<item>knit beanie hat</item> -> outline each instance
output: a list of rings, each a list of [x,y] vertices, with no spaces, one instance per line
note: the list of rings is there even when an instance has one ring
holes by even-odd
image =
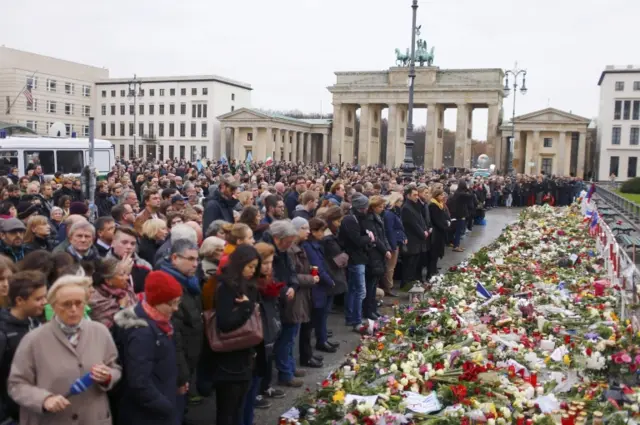
[[[162,271],[151,271],[145,279],[144,291],[146,300],[149,305],[154,306],[165,303],[182,296],[182,287],[174,277],[167,273]]]
[[[357,193],[352,196],[352,207],[357,210],[361,210],[366,209],[369,205],[369,200],[365,195],[358,193]]]
[[[308,226],[308,220],[304,219],[306,218],[299,217],[295,217],[292,221],[292,223],[297,231],[299,231],[302,227],[306,225]]]
[[[77,202],[73,202],[70,204],[69,213],[71,215],[86,215],[88,208],[85,204],[84,202],[76,201]]]

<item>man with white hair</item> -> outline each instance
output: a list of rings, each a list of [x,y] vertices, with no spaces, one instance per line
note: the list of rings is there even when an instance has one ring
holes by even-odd
[[[170,236],[157,251],[154,260],[154,268],[156,268],[162,259],[166,257],[170,254],[172,244],[179,240],[185,239],[190,241],[197,245],[198,241],[198,236],[195,230],[190,225],[183,223],[184,224],[179,224],[172,227]]]

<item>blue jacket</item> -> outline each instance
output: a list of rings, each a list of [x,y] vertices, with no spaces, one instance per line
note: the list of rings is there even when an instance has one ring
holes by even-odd
[[[301,244],[306,254],[309,262],[313,266],[319,267],[318,269],[320,280],[318,284],[313,286],[312,291],[312,300],[314,308],[322,308],[326,306],[328,290],[336,285],[335,284],[329,272],[327,264],[325,262],[324,249],[320,242],[307,240]]]
[[[340,206],[342,202],[343,201],[341,197],[335,194],[331,193],[328,193],[325,198],[333,205]]]
[[[284,202],[287,209],[288,216],[289,218],[293,218],[294,217],[294,213],[298,204],[299,198],[299,194],[297,191],[293,190],[287,196]]]
[[[118,423],[142,425],[174,425],[175,421],[178,369],[176,359],[176,350],[174,341],[158,327],[156,323],[148,317],[140,303],[134,307],[123,310],[117,313],[114,318],[116,326],[114,333],[123,370],[123,377],[118,410]]]
[[[383,214],[385,227],[385,232],[392,251],[395,251],[407,238],[402,221],[401,217],[390,209],[386,209]]]
[[[227,199],[223,197],[219,190],[216,190],[213,194],[207,201],[203,216],[203,232],[206,232],[211,223],[216,220],[223,220],[230,223],[234,223],[235,222],[233,214],[234,208],[239,201],[236,199]]]

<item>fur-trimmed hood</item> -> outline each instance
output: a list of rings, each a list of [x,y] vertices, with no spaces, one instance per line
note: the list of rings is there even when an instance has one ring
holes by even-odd
[[[133,306],[128,308],[124,309],[115,314],[114,321],[116,325],[123,329],[128,329],[140,327],[149,327],[148,322],[144,319],[139,317],[136,313]]]

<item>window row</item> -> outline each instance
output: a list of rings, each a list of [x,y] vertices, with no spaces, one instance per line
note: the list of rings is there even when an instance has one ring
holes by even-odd
[[[628,157],[627,162],[627,177],[631,178],[637,176],[638,157]],[[619,178],[619,169],[620,157],[616,156],[612,156],[610,159],[610,166],[609,175],[614,174]]]
[[[112,122],[108,124],[103,122],[101,125],[101,136],[106,137],[114,137],[118,136],[122,137],[131,136],[153,139],[157,137],[176,137],[176,125],[172,122],[167,125],[158,122],[156,134],[156,123],[138,123],[138,132],[135,133],[134,123],[130,122],[128,124],[123,122],[118,123]],[[193,122],[189,126],[189,137],[199,137],[206,138],[208,134],[208,126],[206,122],[201,123],[199,127],[200,131],[198,136],[198,127],[197,123]],[[179,123],[178,128],[178,137],[187,137],[187,123]]]
[[[76,105],[71,103],[60,103],[61,108],[61,113],[64,113],[64,115],[76,115]],[[46,112],[52,114],[58,114],[58,102],[47,100],[46,103]],[[29,103],[28,101],[26,104],[26,111],[38,112],[38,100],[33,98],[33,102]],[[86,117],[90,117],[91,113],[91,109],[89,105],[80,105],[80,110],[81,116]]]
[[[154,145],[147,145],[147,159],[156,159],[162,161],[164,160],[165,146],[161,145],[156,146]],[[193,161],[197,160],[197,146],[190,146],[190,150],[191,160]],[[168,148],[168,159],[176,159],[175,154],[175,146],[171,145]],[[118,148],[120,158],[125,158],[126,144],[120,144]],[[207,158],[207,146],[205,145],[200,146],[200,158]],[[136,156],[133,144],[128,144],[129,158],[133,158]],[[140,158],[144,158],[144,145],[138,145],[138,151],[137,156]],[[179,151],[181,159],[185,158],[186,146],[182,145],[179,145]]]
[[[119,89],[119,97],[128,97],[134,95],[134,88],[129,88],[127,89]],[[158,96],[162,97],[165,96],[167,89],[157,89]],[[140,97],[144,96],[146,92],[145,89],[139,88],[138,91],[137,96]],[[190,92],[192,96],[198,96],[198,88],[191,88]],[[118,90],[112,89],[110,92],[110,97],[113,98],[117,97]],[[156,89],[148,89],[148,95],[152,97],[156,96]],[[187,88],[180,88],[180,96],[187,96]],[[176,96],[176,88],[172,88],[168,90],[170,96]],[[201,95],[205,96],[209,94],[207,87],[201,89]],[[107,98],[108,90],[102,90],[101,93],[102,98]],[[234,94],[232,94],[232,101],[234,97]]]
[[[629,134],[629,145],[640,145],[640,127],[631,127]],[[622,138],[622,131],[621,127],[615,126],[612,129],[612,134],[611,145],[620,145]]]
[[[145,110],[148,115],[156,115],[156,105],[157,107],[157,115],[165,115],[168,108],[168,115],[176,115],[176,104],[169,104],[167,109],[164,104],[151,104],[147,105],[143,104],[138,104],[138,115],[145,115]],[[208,112],[208,105],[205,103],[192,103],[192,118],[207,118]],[[127,115],[127,104],[119,104],[119,115]],[[179,105],[180,109],[180,115],[187,115],[187,103],[182,103]],[[110,116],[115,116],[117,111],[117,105],[112,103],[109,107]],[[134,104],[128,104],[128,115],[135,115],[136,112]],[[101,104],[101,115],[106,116],[107,114],[107,104]]]
[[[625,86],[625,82],[621,81],[616,81],[615,84],[615,91],[624,91]],[[633,84],[633,91],[640,91],[640,81],[634,81]]]
[[[640,120],[640,100],[616,100],[614,103],[614,120],[630,120],[628,119],[636,120]]]
[[[58,81],[54,79],[46,78],[46,91],[51,92],[58,92]],[[26,87],[33,91],[38,90],[38,77],[26,77]],[[64,89],[64,93],[68,95],[76,95],[76,87],[75,83],[67,82],[63,83]],[[91,85],[81,85],[81,95],[84,97],[91,97]]]
[[[82,126],[67,123],[65,126],[65,134],[60,134],[60,136],[72,136],[73,132],[76,132],[76,136],[83,137],[89,137],[89,125],[80,125]],[[38,132],[38,121],[30,120],[25,121],[25,126],[35,132]],[[45,122],[45,131],[48,132],[50,128],[54,123],[52,122]]]

